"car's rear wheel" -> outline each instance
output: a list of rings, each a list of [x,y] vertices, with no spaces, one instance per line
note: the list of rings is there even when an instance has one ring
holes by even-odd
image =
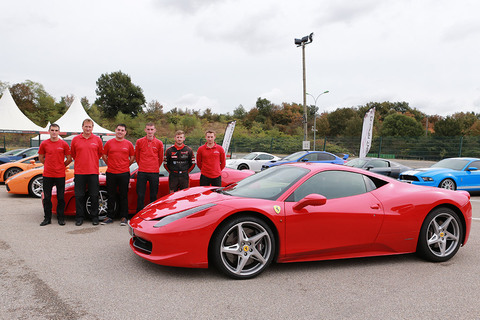
[[[106,218],[108,209],[108,194],[106,190],[101,189],[99,192],[98,214],[99,220],[102,220]],[[86,204],[85,204],[87,215],[91,218],[92,207],[91,202],[91,197],[88,195],[86,199]],[[114,212],[115,212],[117,208],[117,204],[115,202],[114,204]]]
[[[18,173],[22,171],[24,171],[23,170],[17,167],[12,167],[5,171],[4,176],[4,181],[8,180],[9,178]]]
[[[438,208],[429,213],[422,225],[417,247],[417,252],[427,260],[435,262],[441,262],[446,261],[453,257],[459,249],[461,245],[463,237],[463,227],[457,214],[451,209],[441,207],[443,208]]]
[[[243,163],[239,165],[237,169],[240,170],[248,170],[249,168],[249,166],[247,164]]]
[[[440,188],[451,190],[456,190],[456,185],[454,181],[452,179],[448,178],[443,180],[442,180],[439,185],[439,189]]]
[[[255,277],[265,270],[269,265],[274,257],[275,249],[275,239],[269,226],[262,220],[253,216],[240,216],[229,221],[220,227],[220,228],[214,235],[211,256],[216,267],[221,271],[230,277],[236,279],[246,279]]]
[[[29,183],[28,190],[30,195],[38,198],[42,198],[41,197],[43,190],[43,176],[41,175],[37,175],[31,179]]]

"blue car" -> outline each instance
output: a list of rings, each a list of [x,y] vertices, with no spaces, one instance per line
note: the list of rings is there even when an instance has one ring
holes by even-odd
[[[418,185],[430,186],[453,190],[480,191],[480,159],[474,158],[459,157],[457,158],[448,158],[440,161],[427,168],[415,169],[403,172],[399,176],[400,181]]]
[[[23,159],[24,158],[32,156],[38,154],[38,147],[33,147],[31,148],[25,149],[13,154],[5,156],[1,155],[0,156],[0,164],[6,163]]]
[[[331,153],[323,151],[300,151],[295,153],[294,153],[285,157],[280,160],[274,161],[276,160],[270,161],[262,165],[262,170],[278,165],[287,163],[300,162],[327,163],[339,164],[343,165],[346,161],[349,156],[348,154],[344,154],[343,159]]]

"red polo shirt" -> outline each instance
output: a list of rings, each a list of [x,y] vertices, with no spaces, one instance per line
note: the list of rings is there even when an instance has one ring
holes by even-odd
[[[106,156],[107,154],[107,172],[115,174],[129,172],[129,168],[130,162],[129,157],[134,155],[134,149],[133,144],[129,141],[125,139],[119,141],[115,139],[110,139],[112,140],[107,141],[104,147],[103,151]]]
[[[220,176],[222,171],[225,167],[226,163],[225,158],[225,153],[223,147],[215,143],[213,147],[210,148],[205,144],[199,147],[197,151],[196,160],[197,166],[201,169],[201,174],[209,178],[216,178]]]
[[[146,136],[136,141],[135,149],[135,153],[136,161],[139,167],[138,171],[142,172],[151,173],[158,173],[164,158],[164,150],[163,143],[159,140],[154,137],[152,140],[148,140]]]
[[[45,177],[56,178],[60,178],[65,177],[65,156],[70,155],[71,151],[69,146],[64,140],[60,139],[57,141],[53,141],[49,139],[44,141],[40,145],[38,153],[44,155],[45,159],[43,175]]]
[[[87,139],[81,134],[73,138],[71,145],[71,152],[72,156],[75,161],[74,166],[75,174],[99,174],[99,160],[103,154],[103,144],[101,139],[97,136],[93,134]]]

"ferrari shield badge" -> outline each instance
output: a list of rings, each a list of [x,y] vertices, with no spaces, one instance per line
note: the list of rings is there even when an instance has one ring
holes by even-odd
[[[276,204],[273,208],[276,213],[279,214],[280,214],[281,210],[281,207],[277,205]]]

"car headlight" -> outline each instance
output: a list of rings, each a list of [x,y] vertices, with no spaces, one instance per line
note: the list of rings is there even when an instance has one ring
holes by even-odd
[[[217,204],[211,203],[190,209],[183,211],[167,216],[163,217],[159,222],[154,225],[154,227],[158,228],[166,225],[175,221],[193,214],[209,208],[216,205]]]
[[[434,179],[430,177],[421,177],[424,182],[427,182],[434,181]]]

